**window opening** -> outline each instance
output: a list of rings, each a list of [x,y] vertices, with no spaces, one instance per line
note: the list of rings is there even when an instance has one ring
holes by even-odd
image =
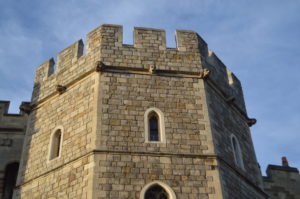
[[[158,117],[156,113],[152,113],[149,118],[150,136],[149,139],[151,141],[159,141],[159,128]]]
[[[15,162],[7,165],[5,171],[3,193],[3,199],[11,199],[13,194],[13,190],[16,184],[17,175],[18,173],[19,163]]]
[[[163,188],[157,184],[152,186],[146,191],[145,196],[144,198],[147,199],[169,199],[169,197],[167,193],[164,188]]]
[[[144,127],[145,132],[144,136],[146,144],[147,143],[166,143],[165,132],[164,116],[163,112],[158,109],[154,107],[147,109],[144,114]]]
[[[53,158],[59,157],[60,152],[61,148],[61,138],[62,134],[60,129],[58,130],[54,133],[54,134],[52,138],[52,144],[51,149],[50,160],[55,159]]]

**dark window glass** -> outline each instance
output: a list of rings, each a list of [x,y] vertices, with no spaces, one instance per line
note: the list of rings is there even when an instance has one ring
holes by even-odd
[[[237,155],[237,146],[235,138],[232,138],[233,145],[234,151]]]
[[[158,123],[158,119],[157,115],[153,115],[149,118],[150,134],[150,141],[159,141],[159,136]]]
[[[16,181],[18,172],[19,164],[17,163],[12,163],[8,165],[7,166],[5,170],[4,183],[3,195],[3,199],[11,199],[13,194],[13,190],[16,184]]]
[[[167,192],[160,186],[158,185],[154,185],[152,186],[146,191],[145,195],[145,199],[169,199]]]

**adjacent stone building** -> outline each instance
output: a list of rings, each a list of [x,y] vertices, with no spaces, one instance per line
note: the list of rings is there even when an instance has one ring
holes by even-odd
[[[299,199],[300,197],[300,177],[298,169],[293,167],[290,167],[286,158],[284,156],[282,159],[282,164],[281,166],[277,165],[268,165],[267,170],[267,176],[263,177],[264,187],[265,190],[268,194],[270,199]]]
[[[27,115],[22,111],[18,114],[12,114],[8,113],[9,105],[9,101],[0,101],[0,199],[9,199],[12,197],[13,189],[15,186],[22,149],[23,141],[26,129]],[[24,101],[23,104],[27,104]]]

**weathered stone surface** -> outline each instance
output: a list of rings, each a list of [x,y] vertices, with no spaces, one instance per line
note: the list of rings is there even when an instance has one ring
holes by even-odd
[[[134,45],[123,45],[122,40],[122,27],[115,25],[102,25],[88,34],[86,54],[82,54],[83,44],[80,40],[64,50],[58,56],[57,71],[53,71],[53,59],[44,63],[37,69],[31,105],[33,109],[30,115],[24,146],[24,150],[15,198],[126,198],[142,198],[146,188],[154,183],[166,189],[170,199],[176,198],[226,199],[267,198],[261,190],[261,182],[251,138],[240,82],[221,62],[218,58],[209,51],[204,40],[195,32],[182,30],[176,31],[177,48],[171,49],[166,47],[164,30],[145,28],[134,28]],[[150,109],[156,110],[159,116],[160,141],[154,142],[147,137],[147,117],[146,112]],[[245,170],[241,170],[235,164],[230,137],[231,133],[235,135],[240,142]],[[49,160],[52,136],[56,129],[61,129],[62,133],[60,151],[55,159]],[[232,187],[239,182],[239,189]]]

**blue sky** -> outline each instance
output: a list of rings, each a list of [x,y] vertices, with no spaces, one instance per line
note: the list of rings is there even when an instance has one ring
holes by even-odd
[[[10,112],[17,112],[20,102],[30,100],[35,69],[40,64],[51,57],[55,57],[57,53],[80,38],[85,39],[86,34],[103,23],[118,24],[123,25],[125,43],[132,43],[133,38],[132,31],[134,26],[150,27],[165,29],[167,34],[167,46],[175,47],[174,30],[179,29],[188,29],[196,31],[205,39],[209,46],[227,66],[231,70],[238,76],[242,83],[249,117],[256,117],[258,121],[251,129],[258,160],[264,173],[267,164],[280,164],[280,156],[287,156],[290,165],[300,168],[300,149],[299,145],[300,135],[300,73],[300,1],[296,0],[251,0],[225,0],[151,0],[112,0],[108,1],[96,0],[71,0],[67,1],[43,0],[2,0],[0,6],[0,100],[12,100]]]

